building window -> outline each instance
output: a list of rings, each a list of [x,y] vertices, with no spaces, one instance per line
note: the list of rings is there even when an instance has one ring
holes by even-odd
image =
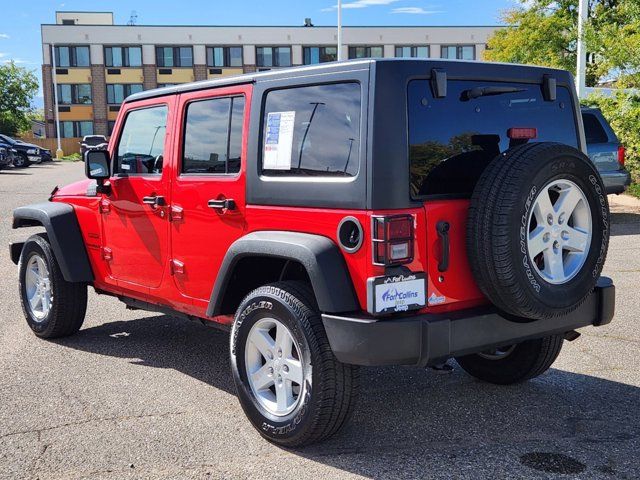
[[[156,47],[156,60],[158,67],[193,67],[193,52],[192,47]]]
[[[107,104],[121,104],[124,100],[124,99],[130,95],[143,91],[143,84],[107,84]]]
[[[256,58],[258,67],[286,67],[291,66],[291,47],[256,47]]]
[[[107,67],[138,67],[142,66],[142,54],[141,47],[105,47],[105,63]]]
[[[207,66],[212,67],[242,67],[243,63],[242,47],[207,47]]]
[[[187,108],[182,167],[182,173],[200,174],[204,173],[233,174],[240,172],[243,116],[244,110],[244,97],[210,99],[191,103]]]
[[[267,93],[263,119],[262,174],[272,176],[327,177],[352,177],[357,175],[359,168],[361,93],[359,83],[339,83],[272,90]]]
[[[395,57],[400,58],[428,58],[430,55],[429,46],[395,46]]]
[[[55,61],[56,67],[86,67],[90,66],[90,61],[89,46],[55,46]]]
[[[66,105],[79,104],[87,105],[92,103],[92,99],[91,84],[57,84],[58,93],[58,104]]]
[[[475,60],[475,45],[441,45],[441,58],[446,59],[454,59],[471,60]]]
[[[179,85],[179,83],[158,83],[157,86],[157,88],[171,87],[172,86]]]
[[[349,47],[349,59],[367,58],[378,57],[383,57],[383,46],[358,46],[356,47]]]
[[[62,138],[70,138],[83,137],[87,135],[93,135],[93,121],[60,121],[60,133]]]
[[[306,65],[316,64],[334,61],[338,60],[337,59],[337,47],[304,47],[303,52],[303,63]]]

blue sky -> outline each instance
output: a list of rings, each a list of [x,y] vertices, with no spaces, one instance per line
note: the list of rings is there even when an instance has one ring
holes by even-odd
[[[132,12],[136,11],[138,24],[227,25],[301,25],[306,17],[311,17],[315,25],[336,25],[336,0],[207,0],[183,1],[143,0],[113,1],[61,1],[33,0],[26,2],[11,0],[0,0],[2,4],[0,20],[0,63],[12,60],[24,67],[35,70],[39,77],[41,61],[40,24],[55,22],[55,10],[72,10],[113,11],[116,24],[126,24]],[[498,25],[500,11],[514,5],[514,0],[343,0],[343,25]]]

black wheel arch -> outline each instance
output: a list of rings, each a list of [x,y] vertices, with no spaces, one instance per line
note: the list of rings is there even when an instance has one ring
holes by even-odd
[[[337,245],[327,237],[307,233],[276,231],[261,231],[250,233],[235,241],[227,251],[214,284],[206,314],[211,317],[232,312],[225,308],[225,298],[233,293],[228,291],[233,281],[242,281],[242,279],[234,279],[244,258],[262,259],[266,262],[281,260],[283,266],[283,274],[292,262],[304,268],[319,308],[323,312],[334,313],[354,311],[360,308],[346,263]]]
[[[57,202],[46,202],[20,207],[14,210],[12,228],[18,228],[40,226],[44,227],[64,279],[69,282],[92,282],[94,277],[74,208],[69,204]],[[17,263],[24,244],[17,243],[10,246],[12,260]]]

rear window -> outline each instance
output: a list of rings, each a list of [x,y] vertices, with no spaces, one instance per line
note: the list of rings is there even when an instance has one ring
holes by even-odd
[[[586,142],[590,144],[601,143],[608,143],[608,137],[602,125],[596,115],[589,113],[583,113],[582,115],[584,127],[585,132]]]
[[[360,121],[361,100],[360,95],[360,85],[356,83],[341,83],[300,87],[270,91],[266,97],[263,125],[262,171],[264,175],[275,176],[325,176],[352,177],[357,175],[359,167]]]
[[[448,81],[446,98],[440,99],[434,98],[428,80],[412,80],[408,88],[409,144],[411,193],[413,198],[445,194],[470,195],[484,168],[500,153],[508,149],[511,144],[506,132],[511,128],[532,127],[537,128],[537,142],[544,141],[558,142],[577,147],[578,138],[571,96],[567,88],[557,87],[557,101],[545,102],[539,85],[512,83],[496,83],[472,81]],[[488,86],[511,87],[514,91],[470,98],[467,93],[471,88]]]

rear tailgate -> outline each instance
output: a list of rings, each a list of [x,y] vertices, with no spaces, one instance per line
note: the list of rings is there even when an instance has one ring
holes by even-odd
[[[409,147],[412,198],[423,202],[426,218],[426,231],[428,283],[427,302],[430,307],[461,308],[482,301],[482,296],[473,279],[468,262],[466,247],[466,222],[469,199],[480,175],[493,159],[512,146],[529,141],[558,142],[579,148],[578,122],[571,92],[566,87],[558,87],[556,100],[545,100],[540,84],[455,80],[448,81],[446,98],[435,98],[428,80],[412,80],[408,87]],[[442,221],[448,225],[448,232],[442,233]]]

